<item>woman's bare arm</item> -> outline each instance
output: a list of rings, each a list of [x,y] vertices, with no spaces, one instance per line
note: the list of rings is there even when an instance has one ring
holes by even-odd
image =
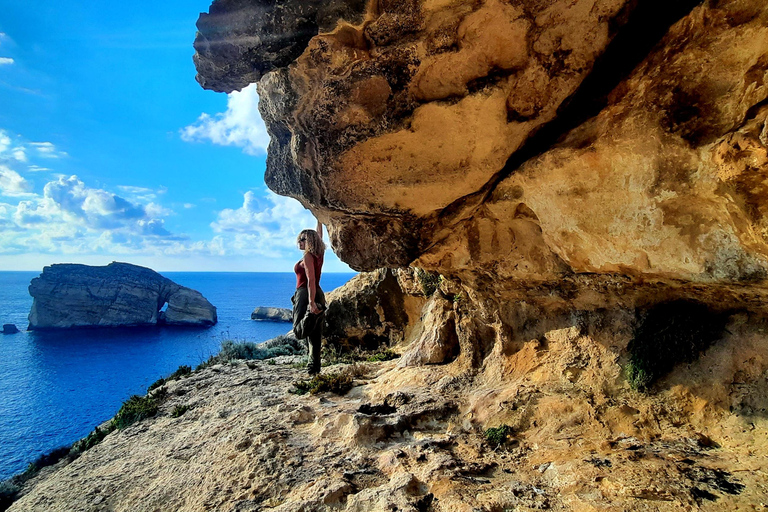
[[[318,220],[316,230],[319,236],[320,240],[324,239],[323,238],[323,226],[320,220]]]
[[[314,256],[307,252],[303,257],[304,266],[308,280],[307,284],[309,295],[309,305],[310,311],[314,314],[319,314],[320,310],[318,309],[315,301],[316,293],[316,284],[315,271]]]

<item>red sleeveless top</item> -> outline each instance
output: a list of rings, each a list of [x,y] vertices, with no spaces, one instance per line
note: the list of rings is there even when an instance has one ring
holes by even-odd
[[[308,279],[303,259],[298,261],[294,267],[294,271],[297,278],[297,283],[296,287],[297,289],[308,284]],[[309,253],[314,263],[315,277],[315,284],[318,289],[321,273],[324,257],[323,255],[319,256]]]

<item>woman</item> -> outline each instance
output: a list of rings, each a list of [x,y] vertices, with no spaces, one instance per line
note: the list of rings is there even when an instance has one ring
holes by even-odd
[[[319,285],[324,256],[325,246],[322,239],[322,223],[318,221],[316,230],[308,229],[301,231],[297,238],[298,248],[304,253],[302,259],[297,262],[294,269],[297,279],[297,286],[292,300],[294,333],[298,339],[308,339],[309,359],[307,369],[310,376],[320,372],[320,359],[321,341],[326,305],[324,294]]]

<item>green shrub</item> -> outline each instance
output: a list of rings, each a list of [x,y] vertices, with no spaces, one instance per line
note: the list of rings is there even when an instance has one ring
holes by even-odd
[[[56,464],[70,453],[70,449],[69,445],[64,447],[60,447],[46,454],[41,455],[27,466],[26,470],[22,473],[21,478],[25,481],[35,475],[43,468]]]
[[[638,390],[645,390],[659,378],[668,373],[677,364],[683,362],[692,362],[716,340],[722,336],[727,319],[727,315],[710,311],[708,307],[700,303],[686,300],[678,300],[659,304],[649,310],[636,330],[634,338],[628,345],[629,359],[624,368],[625,375],[631,387]]]
[[[293,383],[294,388],[293,393],[301,395],[308,393],[315,394],[326,391],[342,395],[351,389],[353,380],[351,375],[347,373],[332,373],[328,374],[318,374],[308,380],[300,380]]]
[[[209,359],[201,363],[196,368],[197,370],[218,364],[226,364],[231,363],[237,360],[262,360],[269,359],[280,356],[293,355],[298,355],[304,353],[299,349],[294,349],[290,344],[280,345],[269,348],[264,348],[261,343],[245,342],[235,342],[231,340],[224,340],[221,345],[221,349],[218,354],[210,356]]]
[[[171,414],[172,418],[177,418],[179,417],[189,410],[190,410],[190,406],[188,405],[176,405]]]
[[[438,288],[442,280],[442,276],[436,273],[427,271],[420,268],[416,268],[416,277],[421,287],[423,294],[428,297],[432,296]]]
[[[384,351],[378,352],[366,358],[366,362],[380,362],[395,359],[401,356],[390,349],[385,349]]]
[[[113,419],[114,426],[118,429],[123,429],[143,419],[154,416],[158,410],[158,405],[155,399],[148,396],[143,396],[133,395],[126,401]]]
[[[492,428],[488,428],[484,433],[485,440],[494,447],[506,444],[513,432],[513,428],[505,424],[503,424],[498,427]]]
[[[180,365],[177,370],[170,375],[166,380],[168,381],[177,380],[183,377],[190,375],[192,372],[192,368],[187,365]]]
[[[321,366],[325,367],[340,364],[351,364],[361,359],[357,353],[351,352],[345,352],[343,348],[335,345],[328,345],[323,348],[321,354]]]
[[[165,384],[170,381],[177,380],[192,373],[192,367],[185,365],[181,365],[172,374],[165,378],[161,378],[148,387],[148,392],[149,392]]]
[[[160,378],[149,386],[147,390],[149,392],[153,391],[153,390],[158,388],[165,384],[168,381],[164,378]]]
[[[113,422],[110,422],[106,428],[102,429],[98,426],[86,437],[74,443],[70,453],[79,454],[87,450],[100,443],[109,433],[113,432],[116,428]]]

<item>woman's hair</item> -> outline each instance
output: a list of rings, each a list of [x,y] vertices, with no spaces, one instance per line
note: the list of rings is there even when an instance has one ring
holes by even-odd
[[[301,231],[297,237],[297,245],[302,236],[306,237],[305,248],[305,252],[308,252],[316,256],[322,256],[326,248],[317,231],[313,229],[306,229]]]

